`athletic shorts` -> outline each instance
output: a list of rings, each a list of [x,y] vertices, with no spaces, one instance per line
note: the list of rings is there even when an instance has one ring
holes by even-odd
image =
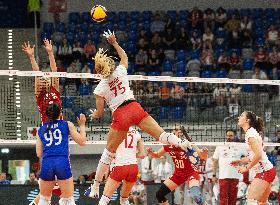
[[[175,172],[174,173],[170,178],[170,180],[174,182],[175,184],[180,185],[186,182],[188,182],[194,179],[198,180],[198,181],[200,180],[200,176],[199,173],[194,171],[195,172],[185,174],[183,175],[184,174],[179,174]]]
[[[129,165],[117,166],[113,167],[113,169],[110,175],[110,179],[111,178],[116,181],[120,182],[124,180],[124,181],[128,182],[133,183],[137,181],[138,169],[138,165],[136,164],[131,164]]]
[[[261,179],[269,183],[272,183],[274,180],[276,176],[276,170],[274,166],[272,169],[259,173],[256,174],[255,178]]]
[[[68,156],[50,156],[42,159],[42,163],[41,167],[40,178],[45,181],[54,181],[55,179],[55,175],[57,178],[57,180],[63,180],[68,179],[72,177],[72,173],[71,169],[70,160]]]
[[[128,104],[120,107],[116,109],[113,113],[112,118],[112,123],[111,125],[113,129],[120,131],[128,131],[130,126],[137,125],[144,119],[150,115],[146,112],[144,110],[139,103],[135,102],[132,102]]]

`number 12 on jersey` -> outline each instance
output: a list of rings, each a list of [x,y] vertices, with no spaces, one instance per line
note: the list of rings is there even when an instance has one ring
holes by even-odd
[[[134,139],[132,134],[128,134],[127,138],[125,140],[125,148],[133,148],[133,144],[132,146],[133,142]]]

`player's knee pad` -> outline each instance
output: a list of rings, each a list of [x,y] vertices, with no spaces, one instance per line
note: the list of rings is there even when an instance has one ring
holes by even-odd
[[[247,205],[258,205],[258,201],[254,199],[247,199]]]
[[[198,186],[194,186],[190,188],[190,192],[191,196],[195,202],[199,205],[200,205],[204,204],[206,200],[202,193],[201,192],[200,188]]]
[[[164,184],[163,185],[162,184],[160,188],[156,193],[156,197],[159,203],[163,203],[167,201],[166,200],[165,196],[172,191]]]
[[[101,157],[100,162],[104,163],[102,164],[110,165],[113,160],[115,156],[115,153],[113,153],[109,151],[105,148],[103,152]]]
[[[40,195],[40,197],[38,205],[47,205],[51,204],[51,197],[47,197],[47,196]]]
[[[72,197],[68,197],[70,198],[60,198],[59,203],[59,205],[76,205],[75,202],[74,198]]]

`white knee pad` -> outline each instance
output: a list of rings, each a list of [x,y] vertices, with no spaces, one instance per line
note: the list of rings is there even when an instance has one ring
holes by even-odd
[[[247,199],[247,205],[258,205],[258,201],[254,199]]]
[[[51,204],[51,198],[49,197],[44,196],[40,195],[40,197],[38,205],[47,205]]]
[[[76,205],[75,202],[74,198],[72,197],[68,197],[70,198],[61,198],[59,201],[59,205]]]
[[[110,165],[113,160],[115,157],[115,153],[113,153],[109,151],[105,148],[103,152],[101,157],[100,162],[104,163],[102,164]]]
[[[120,197],[120,205],[129,205],[129,203],[128,198],[126,198]]]

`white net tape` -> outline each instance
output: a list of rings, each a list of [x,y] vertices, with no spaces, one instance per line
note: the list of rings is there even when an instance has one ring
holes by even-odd
[[[182,77],[160,76],[153,76],[133,75],[129,75],[129,80],[135,80],[154,81],[158,81],[162,82],[163,81],[184,82],[188,82],[211,83],[224,83],[245,84],[249,84],[270,85],[276,85],[280,86],[280,80],[271,80],[249,79],[241,79],[219,78],[210,78],[188,77]],[[30,71],[8,70],[0,70],[0,75],[11,76],[24,76],[28,77],[33,76],[56,77],[63,78],[82,78],[101,79],[101,76],[96,74],[82,73],[76,73],[56,72],[52,72]]]
[[[228,145],[239,147],[247,147],[247,144],[243,143],[231,142],[193,142],[193,144],[200,146],[225,146],[223,145],[230,146]],[[0,146],[15,146],[20,145],[18,146],[25,145],[35,145],[36,141],[37,140],[0,140]],[[86,144],[89,145],[104,145],[108,142],[104,141],[87,141]],[[147,146],[164,145],[161,143],[156,141],[152,141],[150,142],[145,142],[144,144]],[[264,146],[267,147],[271,147],[280,146],[280,143],[264,143]],[[70,140],[70,144],[76,144],[75,142],[71,141]]]

